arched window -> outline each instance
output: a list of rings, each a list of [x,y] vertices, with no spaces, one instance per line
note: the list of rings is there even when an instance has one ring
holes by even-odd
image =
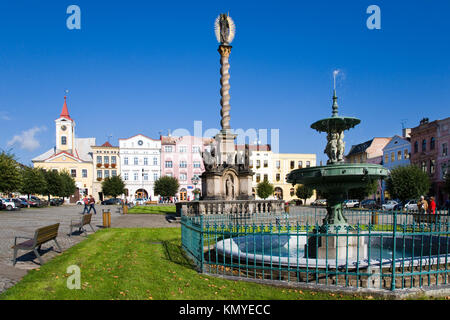
[[[414,146],[414,153],[417,153],[418,151],[418,141],[415,141]]]
[[[425,152],[426,150],[426,139],[423,139],[422,144],[422,152]]]
[[[435,139],[433,136],[430,140],[430,150],[434,150],[435,146]]]

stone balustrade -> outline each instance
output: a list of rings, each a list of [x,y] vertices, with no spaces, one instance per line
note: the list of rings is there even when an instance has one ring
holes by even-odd
[[[187,216],[200,215],[229,214],[249,214],[272,213],[272,214],[285,212],[285,202],[282,200],[208,200],[202,201],[180,202],[176,203],[176,211],[179,216],[182,214]]]

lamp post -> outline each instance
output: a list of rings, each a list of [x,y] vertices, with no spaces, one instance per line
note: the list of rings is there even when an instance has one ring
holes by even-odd
[[[196,192],[197,189],[196,186],[199,182],[200,178],[199,179],[198,175],[194,175],[191,180],[193,185],[194,185],[194,198],[195,196],[194,200],[197,201],[199,200],[199,194],[197,193]]]

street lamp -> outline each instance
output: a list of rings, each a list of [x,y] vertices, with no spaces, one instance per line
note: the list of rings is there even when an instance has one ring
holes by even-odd
[[[191,180],[193,185],[194,185],[194,193],[195,201],[198,201],[199,199],[199,193],[196,192],[197,188],[196,190],[196,185],[199,183],[200,179],[198,176],[199,175],[194,175]]]

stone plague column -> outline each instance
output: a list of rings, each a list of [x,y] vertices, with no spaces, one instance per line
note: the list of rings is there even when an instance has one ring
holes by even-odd
[[[230,66],[229,62],[229,58],[231,51],[232,46],[224,45],[219,45],[218,51],[221,56],[220,64],[221,62],[221,71],[220,69],[221,79],[220,81],[221,85],[221,91],[220,89],[221,97],[221,118],[222,116],[221,123],[222,131],[228,131],[231,129],[230,124],[230,96],[229,92],[230,86],[229,81],[230,77],[229,70]]]

